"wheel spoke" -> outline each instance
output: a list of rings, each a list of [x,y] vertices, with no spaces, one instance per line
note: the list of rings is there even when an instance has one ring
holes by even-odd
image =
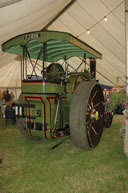
[[[90,143],[91,146],[92,144],[92,139],[91,141],[90,131],[88,130],[87,134],[88,132],[88,136]]]
[[[95,134],[96,136],[97,134],[97,133],[93,126],[91,124],[91,127],[92,129]]]
[[[93,120],[90,120],[86,121],[85,125],[87,125],[92,124]]]
[[[101,104],[101,102],[100,102],[96,104],[95,103],[94,108],[95,108]]]
[[[89,110],[93,109],[92,108],[90,104],[88,103]]]
[[[91,122],[89,121],[87,121],[86,124],[87,125]]]
[[[96,90],[92,98],[91,97],[91,101],[92,103],[94,99],[98,91],[99,90]]]

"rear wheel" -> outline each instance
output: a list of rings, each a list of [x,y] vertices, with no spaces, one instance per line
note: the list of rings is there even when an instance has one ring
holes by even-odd
[[[113,113],[111,112],[106,112],[104,115],[104,125],[107,129],[108,128],[112,125],[113,116]]]
[[[72,101],[70,109],[70,130],[73,143],[77,146],[84,149],[92,149],[97,145],[100,140],[100,139],[104,125],[104,104],[103,106],[104,99],[102,89],[99,84],[95,81],[90,81],[86,82],[81,82],[76,89],[74,94],[73,95]]]

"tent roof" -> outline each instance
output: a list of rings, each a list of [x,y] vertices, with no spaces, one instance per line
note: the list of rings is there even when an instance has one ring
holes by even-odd
[[[87,44],[70,34],[68,33],[53,31],[49,31],[45,32],[35,31],[37,32],[32,32],[23,34],[11,39],[6,42],[2,44],[2,50],[5,52],[12,53],[21,56],[23,56],[23,48],[26,48],[29,53],[30,57],[34,59],[44,60],[50,62],[55,62],[62,59],[64,60],[66,55],[66,59],[68,59],[74,56],[79,56],[87,58],[100,58],[101,60],[102,55],[97,51],[91,47]]]
[[[102,60],[97,60],[97,79],[99,79],[101,83],[111,85],[125,85],[125,0],[96,0],[98,1],[90,0],[74,0],[74,3],[59,17],[55,21],[49,25],[48,30],[61,31],[73,34],[73,36],[77,37],[81,40],[85,42],[103,54]],[[14,3],[5,7],[0,8],[0,17],[2,18],[0,21],[0,44],[18,35],[32,31],[39,31],[45,27],[48,23],[60,13],[63,8],[73,1],[71,0],[21,0],[17,3]],[[18,77],[20,73],[17,69],[19,66],[19,62],[15,60],[16,56],[11,54],[6,53],[1,50],[0,55],[0,74],[4,74],[4,78],[8,76],[9,84],[14,87],[16,81],[12,81],[11,74],[7,71],[11,70],[7,67],[16,64],[11,69],[15,69],[15,73],[16,80],[19,80]],[[2,77],[0,80],[0,87],[7,83]],[[78,64],[77,59],[70,59],[74,66]],[[103,21],[105,16],[107,16],[108,20],[107,22]],[[90,34],[86,34],[88,29],[90,30]],[[17,68],[15,67],[17,62]],[[20,85],[20,80],[18,84]]]

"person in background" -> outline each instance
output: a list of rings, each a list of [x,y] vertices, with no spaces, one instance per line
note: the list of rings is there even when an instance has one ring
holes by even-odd
[[[2,100],[6,100],[4,99],[6,91],[3,91],[2,94]]]
[[[2,99],[2,91],[0,89],[0,102]]]
[[[5,101],[5,97],[6,91],[3,91],[1,95],[1,110],[3,118],[5,118],[5,110],[6,106]]]
[[[15,106],[14,102],[13,105],[11,99],[9,102],[8,100],[5,110],[5,115],[6,123],[7,125],[7,120],[10,119],[11,119],[13,124],[17,123],[16,122],[15,110]]]
[[[12,91],[9,93],[8,89],[5,95],[6,106],[5,111],[5,115],[6,123],[7,125],[7,120],[10,119],[11,119],[13,124],[17,123],[16,122],[15,110],[15,106],[14,95]]]
[[[2,96],[2,103],[1,108],[2,114],[4,118],[9,118],[9,117],[13,119],[14,117],[15,119],[14,114],[15,108],[14,110],[15,104],[14,99],[14,95],[12,91],[11,90],[10,94],[8,89],[5,91],[3,91]]]
[[[6,103],[10,101],[11,101],[11,93],[10,95],[8,88],[4,96],[4,98]]]
[[[12,105],[15,104],[15,97],[12,91],[10,93],[11,97],[11,101]]]

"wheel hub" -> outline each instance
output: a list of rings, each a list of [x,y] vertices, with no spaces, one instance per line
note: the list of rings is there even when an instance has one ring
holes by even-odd
[[[93,108],[90,114],[90,118],[93,119],[98,120],[99,118],[99,112],[94,109]]]

